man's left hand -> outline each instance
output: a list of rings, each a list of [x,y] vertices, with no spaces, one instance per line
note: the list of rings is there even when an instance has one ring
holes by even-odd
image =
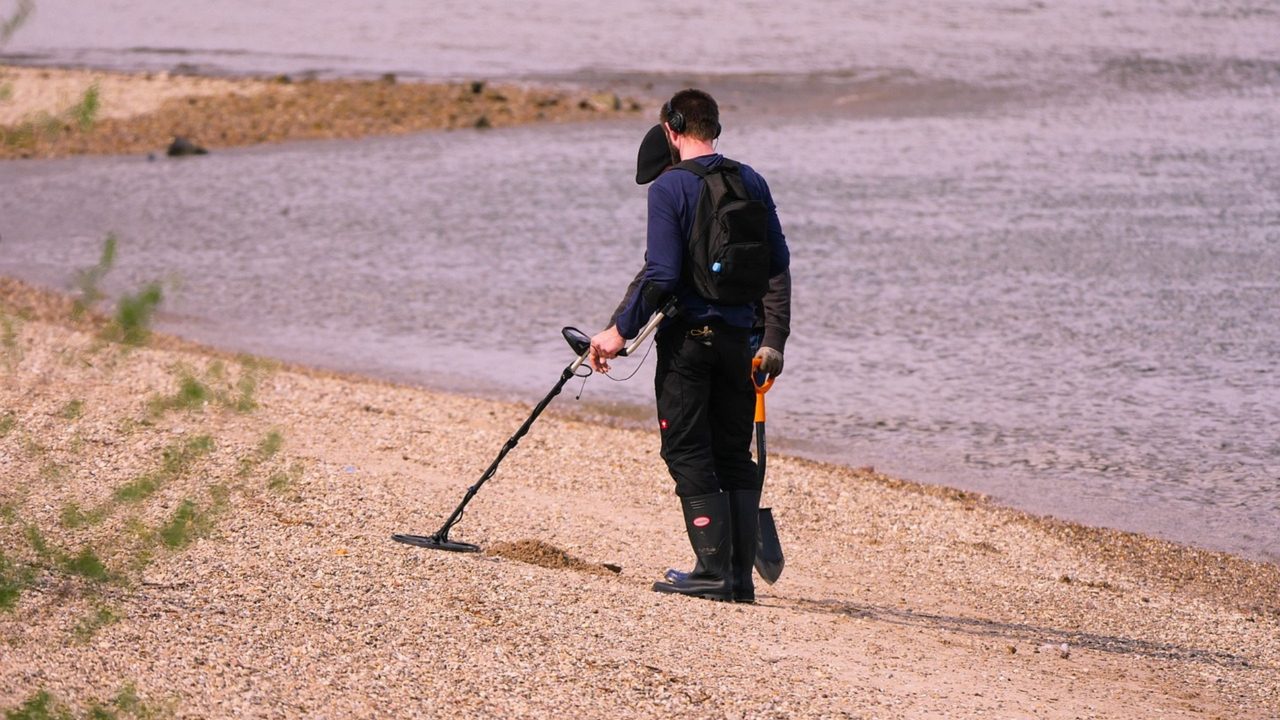
[[[762,346],[757,352],[754,357],[761,360],[758,371],[772,377],[776,377],[780,375],[782,371],[784,361],[782,352],[766,346]]]

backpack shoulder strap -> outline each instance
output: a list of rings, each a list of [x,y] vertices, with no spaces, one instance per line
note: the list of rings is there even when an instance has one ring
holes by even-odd
[[[680,162],[672,169],[683,169],[693,173],[701,178],[705,178],[711,171],[695,159],[691,159]]]

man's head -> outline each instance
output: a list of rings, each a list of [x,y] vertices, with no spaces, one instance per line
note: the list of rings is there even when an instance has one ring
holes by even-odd
[[[691,88],[677,92],[662,108],[659,119],[673,132],[706,142],[710,142],[718,137],[721,129],[717,102],[709,94],[701,90]]]

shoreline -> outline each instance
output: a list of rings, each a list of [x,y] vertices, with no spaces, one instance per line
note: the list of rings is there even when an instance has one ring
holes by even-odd
[[[163,153],[177,136],[210,150],[296,140],[353,138],[395,135],[434,130],[485,129],[545,122],[563,122],[640,117],[648,102],[605,90],[585,90],[559,86],[477,80],[454,82],[406,81],[390,73],[378,79],[316,79],[312,78],[190,75],[165,72],[120,72],[0,64],[0,156],[0,160],[75,156]]]
[[[566,707],[650,714],[659,703],[697,713],[704,695],[743,714],[809,716],[1022,714],[1040,717],[1126,716],[1137,706],[1174,717],[1267,717],[1280,710],[1280,567],[1130,533],[1094,528],[1004,508],[976,494],[783,455],[771,457],[768,491],[788,553],[788,570],[777,587],[757,586],[760,606],[739,607],[660,597],[647,587],[666,565],[688,555],[653,435],[551,408],[472,504],[454,536],[489,548],[485,558],[407,549],[387,542],[389,532],[430,532],[528,412],[525,404],[482,400],[227,353],[162,334],[137,349],[99,338],[109,321],[99,314],[71,321],[69,297],[0,278],[2,461],[17,472],[0,487],[4,582],[31,571],[12,608],[0,609],[0,708],[13,708],[43,690],[71,706],[109,697],[128,681],[148,703],[172,703],[179,717],[265,711],[287,717],[321,707],[356,716],[404,714],[422,691],[472,710],[548,717]],[[703,678],[652,675],[691,663],[699,634],[727,623],[736,629],[713,651],[722,667]],[[422,662],[474,665],[477,674],[460,688],[413,671]],[[518,659],[543,696],[503,679],[512,657]],[[592,706],[573,690],[615,686],[614,701]],[[322,637],[344,637],[365,651],[330,656]],[[143,478],[157,486],[141,499],[120,499]],[[104,570],[99,579],[78,559],[91,547]],[[382,667],[372,694],[360,667]],[[691,692],[655,698],[653,687],[688,687]],[[600,563],[621,565],[621,574],[600,573]]]

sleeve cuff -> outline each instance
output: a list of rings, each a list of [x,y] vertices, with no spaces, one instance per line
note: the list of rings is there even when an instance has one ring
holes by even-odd
[[[785,352],[784,347],[789,333],[785,330],[779,327],[766,325],[761,343],[761,347],[769,347],[774,349],[781,353]]]

